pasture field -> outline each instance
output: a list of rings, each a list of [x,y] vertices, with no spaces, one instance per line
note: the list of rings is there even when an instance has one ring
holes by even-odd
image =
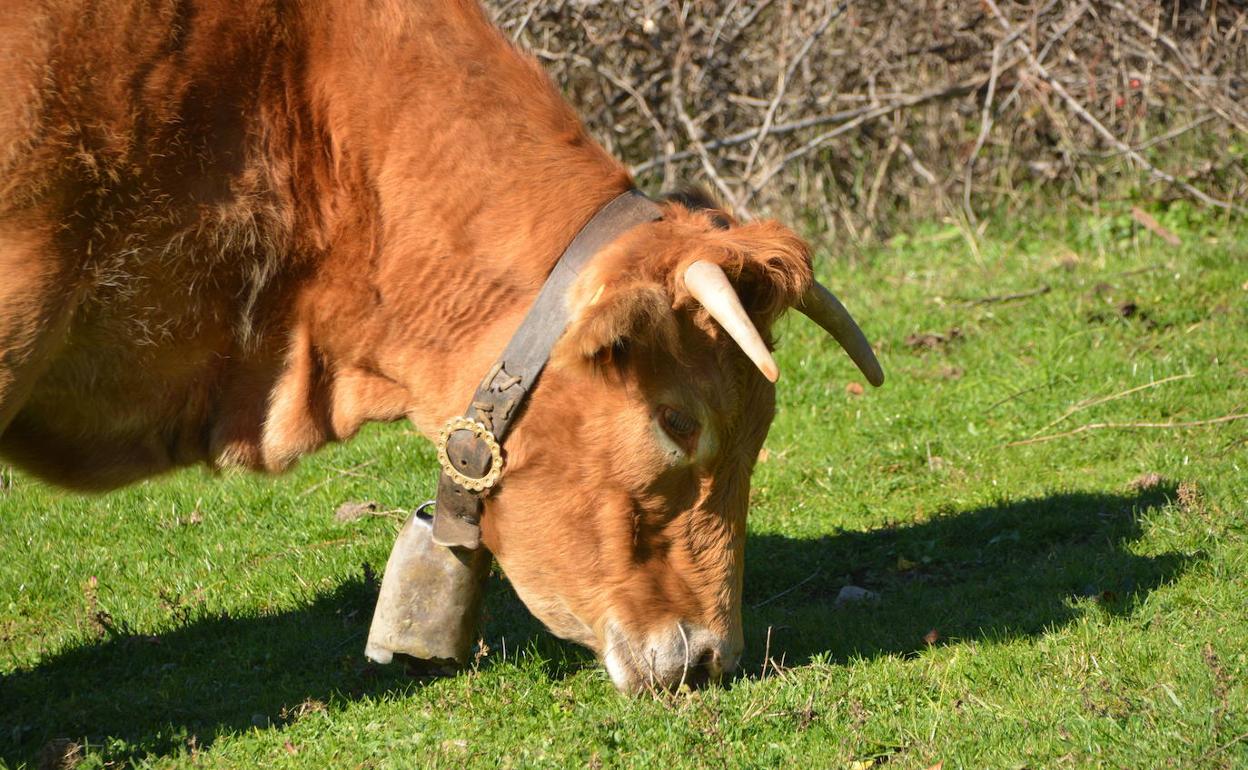
[[[1173,247],[1131,220],[1128,203],[1097,213],[1050,214],[1040,221],[992,220],[974,246],[950,224],[924,225],[862,254],[819,257],[819,275],[842,296],[878,345],[889,382],[856,395],[856,371],[835,345],[799,316],[781,324],[779,412],[754,479],[745,589],[746,656],[729,686],[661,697],[621,698],[586,653],[552,639],[529,617],[502,577],[493,577],[482,654],[470,671],[428,680],[364,662],[362,651],[379,575],[402,513],[433,494],[436,467],[431,448],[402,425],[372,426],[350,444],[329,448],[278,480],[245,475],[214,478],[197,468],[97,498],[62,492],[6,469],[0,503],[0,766],[17,767],[766,767],[1248,767],[1248,420],[1229,419],[1248,412],[1248,226],[1176,204],[1152,213],[1183,242]],[[334,518],[341,502],[376,500],[377,511],[348,521]],[[875,601],[836,603],[847,584],[876,592]]]

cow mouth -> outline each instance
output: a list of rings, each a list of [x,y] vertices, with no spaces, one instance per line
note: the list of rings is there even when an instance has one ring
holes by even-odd
[[[681,620],[643,636],[628,634],[618,623],[609,622],[606,627],[604,651],[602,660],[616,688],[627,695],[649,692],[675,691],[685,688],[696,689],[720,682],[724,676],[735,669],[741,651],[732,651],[726,639],[704,628]]]

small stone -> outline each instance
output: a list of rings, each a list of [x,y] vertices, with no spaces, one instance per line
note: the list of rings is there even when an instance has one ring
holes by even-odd
[[[835,601],[835,605],[842,605],[848,603],[859,603],[878,599],[878,594],[872,591],[857,586],[847,585],[841,588]]]

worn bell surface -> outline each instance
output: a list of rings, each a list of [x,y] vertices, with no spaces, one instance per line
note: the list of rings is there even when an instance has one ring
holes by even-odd
[[[430,517],[419,510],[407,520],[397,538],[386,566],[365,650],[366,657],[378,663],[390,663],[396,653],[427,661],[466,663],[475,640],[485,583],[491,563],[491,554],[484,547],[473,550],[445,547],[432,542]]]

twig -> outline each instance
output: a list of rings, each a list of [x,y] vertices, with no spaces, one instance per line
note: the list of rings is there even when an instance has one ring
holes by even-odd
[[[1072,436],[1089,431],[1108,429],[1181,429],[1226,423],[1243,419],[1248,419],[1248,413],[1239,413],[1211,419],[1173,423],[1095,423],[1081,426],[1075,430],[1006,443],[1006,446],[1016,446],[1046,442]]]
[[[1156,271],[1166,269],[1166,265],[1154,265],[1150,266],[1132,269],[1109,274],[1105,277],[1127,277]]]
[[[1202,759],[1207,759],[1226,750],[1235,744],[1248,739],[1248,732],[1245,732],[1231,739],[1223,744],[1212,749],[1205,754]]]
[[[991,412],[1002,405],[1022,396],[1037,391],[1047,386],[1042,384],[1018,391],[997,401],[990,405],[985,409],[985,413]]]
[[[744,204],[719,174],[707,149],[701,141],[700,132],[689,115],[683,103],[683,90],[680,83],[683,66],[683,55],[676,57],[672,70],[672,101],[680,121],[690,142],[693,144],[705,173],[725,197],[737,214],[748,217],[749,213]]]
[[[772,137],[783,135],[808,128],[865,117],[870,120],[897,110],[916,106],[941,98],[961,96],[974,91],[983,86],[987,76],[979,76],[952,84],[927,90],[917,94],[901,97],[885,105],[866,106],[774,125],[767,134]],[[640,175],[666,162],[676,162],[693,158],[698,154],[695,150],[684,150],[663,156],[656,156],[632,168],[634,175]],[[704,149],[711,151],[743,144],[758,135],[759,128],[754,128],[704,143]],[[534,51],[540,55],[557,58],[561,55],[540,51]],[[1003,69],[1008,69],[1018,63],[1017,59]],[[585,60],[589,66],[593,64]]]
[[[661,165],[667,170],[672,162],[694,156],[691,152],[682,156],[669,150],[673,144],[669,133],[663,123],[656,117],[643,96],[632,84],[609,68],[596,63],[584,56],[576,53],[564,54],[533,47],[532,52],[539,57],[554,61],[570,60],[575,64],[594,71],[628,94],[641,114],[654,128],[656,137],[669,149],[662,155],[652,158],[653,163],[650,167]]]
[[[993,127],[992,107],[1000,71],[1000,58],[1003,51],[1041,16],[1054,6],[1057,0],[1051,0],[1033,14],[1028,22],[1017,26],[992,48],[990,71],[986,93],[981,113],[981,128],[964,168],[963,206],[966,217],[971,226],[979,225],[971,203],[971,195],[975,163]]]
[[[344,476],[359,475],[354,473],[360,469],[374,464],[378,461],[374,459],[360,463],[347,469],[335,469],[335,474],[307,488],[298,494],[299,497],[304,497],[322,487]]]
[[[1174,56],[1185,69],[1190,72],[1198,69],[1188,59],[1176,42],[1171,38],[1158,30],[1121,3],[1116,0],[1106,0],[1106,4],[1124,15],[1141,30],[1150,35],[1151,39],[1161,42]],[[1241,131],[1248,131],[1243,117],[1229,114],[1202,89],[1176,68],[1168,62],[1161,59],[1160,63],[1178,79],[1180,83],[1218,113],[1224,119],[1233,124]]]
[[[729,0],[724,9],[719,16],[714,27],[712,34],[705,51],[703,58],[708,62],[712,60],[714,51],[722,33],[725,25],[738,4],[739,0]],[[700,82],[701,73],[700,72],[699,81]]]
[[[769,625],[767,631],[764,656],[760,678],[765,679],[767,672],[767,667],[770,660],[770,650],[771,644],[772,626]]]
[[[963,207],[968,220],[973,226],[978,223],[971,204],[971,194],[975,163],[985,143],[993,125],[992,106],[999,74],[1000,55],[1004,45],[1004,41],[994,47],[992,51],[990,75],[981,115],[981,128],[974,145],[965,165],[963,184]]]
[[[1131,395],[1138,392],[1178,380],[1189,379],[1196,375],[1190,373],[1170,376],[1106,396],[1083,401],[1070,408],[1058,418],[1033,433],[1033,436],[1043,433],[1077,413],[1086,409]]]
[[[765,113],[763,122],[753,143],[742,174],[743,178],[748,179],[752,172],[759,152],[769,132],[776,113],[785,94],[789,83],[796,69],[808,54],[814,43],[830,25],[832,21],[844,13],[851,0],[846,0],[824,17],[807,37],[801,47],[777,79],[776,91]]]
[[[879,165],[869,190],[865,212],[865,218],[869,223],[875,219],[875,213],[880,191],[885,177],[900,144],[900,136],[895,132],[891,138],[882,160]],[[872,229],[869,224],[868,232]]]
[[[1180,238],[1172,232],[1164,227],[1153,217],[1141,209],[1137,206],[1133,206],[1131,210],[1132,218],[1138,223],[1165,241],[1172,246],[1179,246],[1183,243]]]
[[[1219,208],[1243,212],[1247,210],[1236,204],[1213,198],[1186,182],[1156,167],[1119,139],[1068,92],[1059,79],[1055,78],[1041,62],[1035,57],[1027,43],[1020,39],[1013,41],[1024,53],[1033,69],[1058,95],[1072,112],[1123,153],[1149,172],[1153,177],[1182,188],[1189,194],[1208,205]],[[990,9],[1004,28],[1009,30],[1011,25],[994,0],[981,0]]]
[[[757,4],[738,25],[733,35],[733,39],[746,29],[750,27],[756,18],[771,4],[772,0],[763,0]]]
[[[524,31],[541,0],[532,0],[526,9],[525,13],[518,23],[512,37],[513,42],[518,41],[521,35]]]
[[[792,586],[766,599],[751,606],[752,609],[757,609],[766,605],[794,591],[819,576],[821,572],[821,568],[817,568],[815,571],[799,582]]]
[[[968,306],[974,306],[978,305],[1009,302],[1046,294],[1051,291],[1051,287],[1046,284],[1035,289],[1014,293],[999,295],[993,295],[971,299],[959,300],[960,304]]]
[[[856,117],[810,140],[781,158],[760,181],[750,186],[752,191],[760,190],[790,162],[808,154],[835,138],[869,121],[891,113],[897,110],[916,106],[935,99],[956,94],[964,94],[975,90],[986,82],[987,77],[981,76],[961,82],[956,85],[929,90],[913,96],[902,98],[881,106],[870,108]],[[1017,65],[1021,59],[1014,59],[1002,69],[1009,69]]]
[[[1055,29],[1040,51],[1037,57],[1040,61],[1044,61],[1051,47],[1065,36],[1070,30],[1083,16],[1088,10],[1091,5],[1087,2],[1083,2],[1071,12],[1058,28]]]
[[[911,145],[903,140],[899,145],[900,150],[907,159],[915,172],[928,184],[932,186],[938,186],[938,181],[936,177],[918,158]]]
[[[1134,146],[1133,150],[1141,151],[1176,138],[1220,116],[1210,112],[1188,123]],[[1111,152],[1090,152],[1085,154],[1100,158],[1109,158],[1122,154],[1118,151]]]

